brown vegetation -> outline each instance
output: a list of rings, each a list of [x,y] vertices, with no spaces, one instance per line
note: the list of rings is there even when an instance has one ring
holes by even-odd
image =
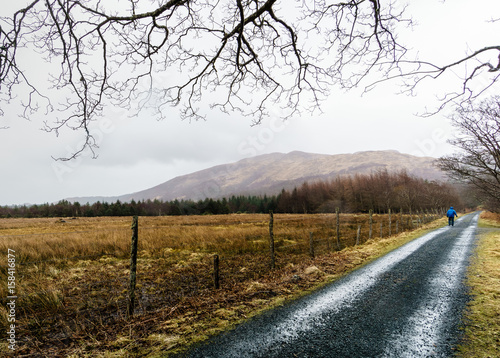
[[[128,286],[131,222],[130,217],[70,219],[64,221],[53,219],[0,219],[0,251],[5,252],[10,248],[16,251],[16,274],[18,354],[43,354],[57,356],[95,356],[105,352],[115,352],[116,356],[154,356],[156,352],[174,351],[238,322],[275,303],[298,294],[351,269],[381,252],[367,250],[376,244],[384,249],[393,242],[380,237],[380,222],[384,238],[388,235],[388,215],[373,215],[373,238],[368,245],[354,247],[358,225],[362,225],[361,243],[366,243],[369,234],[368,215],[341,215],[340,242],[336,242],[335,214],[313,215],[275,215],[274,230],[276,253],[276,270],[270,270],[269,245],[269,215],[243,215],[216,216],[140,217],[137,297],[138,301],[134,317],[126,321],[125,309]],[[424,219],[424,215],[409,217],[392,214],[392,234],[410,225],[416,227]],[[213,289],[213,254],[220,255],[221,290]],[[315,258],[310,258],[309,237],[311,231],[315,242]],[[4,333],[7,323],[3,309],[0,330]],[[6,283],[6,267],[2,263],[1,280]],[[1,284],[1,297],[7,297],[6,284]],[[399,244],[408,236],[399,236],[396,240]],[[6,343],[2,345],[2,352],[7,350]]]

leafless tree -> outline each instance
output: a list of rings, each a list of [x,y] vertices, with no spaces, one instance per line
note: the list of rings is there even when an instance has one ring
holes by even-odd
[[[397,39],[398,28],[411,25],[411,20],[406,18],[405,9],[397,1],[361,0],[336,1],[316,0],[279,1],[275,0],[109,0],[35,0],[9,17],[1,17],[0,26],[0,100],[6,102],[22,98],[25,118],[43,109],[49,118],[46,128],[57,133],[65,127],[84,131],[86,140],[80,151],[97,146],[91,130],[91,122],[102,115],[104,106],[115,106],[135,112],[150,104],[159,118],[165,117],[167,106],[179,106],[182,118],[204,118],[204,103],[226,112],[234,111],[249,115],[256,124],[278,106],[283,117],[291,116],[305,110],[316,112],[334,84],[346,89],[358,86],[363,79],[375,73],[381,81],[397,77],[408,78],[409,90],[429,76],[435,78],[464,63],[479,61],[472,72],[464,76],[463,88],[445,101],[465,96],[473,97],[469,84],[484,70],[497,74],[500,65],[484,61],[481,54],[500,54],[500,45],[477,50],[453,63],[441,66],[421,61],[411,61],[406,58],[407,50]],[[45,59],[51,86],[42,85],[27,67],[32,66],[37,57]],[[482,89],[496,82],[498,75],[494,75]]]
[[[440,158],[437,165],[447,172],[452,179],[467,183],[476,188],[487,200],[492,208],[500,211],[500,96],[495,96],[478,104],[470,103],[458,108],[452,119],[459,132],[458,136],[449,142],[460,150],[458,153]]]

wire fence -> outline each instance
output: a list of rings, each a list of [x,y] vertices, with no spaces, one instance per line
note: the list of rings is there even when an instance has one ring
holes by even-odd
[[[2,315],[0,322],[2,334],[9,331],[9,303],[14,296],[16,301],[15,321],[19,339],[17,343],[28,342],[30,336],[48,337],[59,340],[90,330],[97,325],[107,325],[130,321],[131,316],[161,311],[163,315],[174,314],[180,305],[197,297],[206,298],[215,290],[226,289],[230,300],[232,288],[246,282],[250,285],[276,269],[311,261],[320,256],[372,240],[411,230],[442,216],[442,210],[428,212],[375,215],[371,213],[360,215],[336,214],[317,216],[272,215],[231,222],[226,226],[210,221],[210,235],[214,236],[212,244],[202,240],[201,229],[192,221],[174,229],[175,224],[139,225],[135,234],[139,244],[135,252],[131,248],[131,226],[60,232],[0,235],[0,249],[16,251],[15,291],[9,291],[10,262],[6,260],[0,265]],[[273,293],[259,289],[247,291],[249,296],[268,295]],[[232,240],[227,234],[242,229],[241,238]],[[87,253],[65,257],[64,252],[81,252]],[[136,273],[131,267],[134,254],[136,258]],[[191,234],[197,238],[190,240],[185,238]],[[189,225],[193,231],[183,233]],[[136,275],[132,284],[132,275]]]

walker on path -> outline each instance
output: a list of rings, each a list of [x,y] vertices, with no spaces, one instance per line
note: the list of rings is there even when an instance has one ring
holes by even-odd
[[[449,226],[454,226],[454,218],[459,216],[457,214],[453,207],[449,207],[451,208],[447,211],[446,215],[448,218],[449,222]]]

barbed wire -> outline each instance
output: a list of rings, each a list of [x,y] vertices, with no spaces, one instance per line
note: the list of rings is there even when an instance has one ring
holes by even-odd
[[[19,265],[34,265],[42,263],[66,261],[107,256],[117,257],[111,253],[97,253],[99,254],[85,255],[81,256],[81,255],[69,257],[62,257],[26,262],[20,262]],[[89,230],[81,231],[49,233],[10,235],[2,235],[0,238],[11,237],[36,236],[51,235],[64,235],[88,233],[112,232],[130,230],[125,228],[119,229],[115,228],[111,229]],[[148,227],[141,227],[140,230],[148,230],[167,229],[171,227],[167,226],[150,226]],[[276,245],[276,249],[282,249],[290,247],[303,245],[304,247],[308,243],[297,243],[283,246]],[[430,220],[435,220],[435,215],[429,215],[426,217],[430,217]],[[0,265],[0,268],[7,268],[7,265]],[[409,227],[407,226],[406,230],[414,229],[414,227]],[[282,217],[276,222],[284,221]],[[405,227],[401,227],[400,230],[404,231]],[[289,220],[297,220],[295,217]],[[380,220],[373,223],[380,223]],[[237,253],[233,255],[238,255],[242,253]],[[347,216],[352,214],[343,214]],[[258,223],[263,221],[254,221]],[[352,225],[356,223],[347,223]],[[419,218],[418,222],[422,222]],[[399,219],[395,221],[399,223]]]
[[[120,229],[115,228],[111,229],[89,230],[81,231],[50,233],[11,235],[2,235],[0,238],[11,237],[39,236],[48,235],[64,235],[88,233],[96,233],[114,231],[129,231],[129,228],[122,228]],[[55,258],[21,263],[18,265],[31,265],[43,263],[65,261],[90,258],[94,258],[106,256],[117,257],[110,253],[100,253],[91,255],[82,255],[70,257]],[[122,285],[126,285],[127,277],[116,278],[118,279],[94,281],[78,287],[81,289],[88,287],[103,285],[121,281]],[[258,251],[248,252],[239,252],[231,254],[225,253],[220,255],[222,259],[228,259],[236,257],[241,257],[242,254],[253,254],[266,255],[270,252],[261,247]],[[274,246],[276,250],[284,251],[286,249],[299,246],[307,249],[309,242],[304,239],[304,242],[299,242],[292,244],[282,246],[278,245]],[[335,246],[335,237],[329,237],[327,238],[321,238],[313,240],[313,244],[319,244],[325,241],[328,245],[327,251],[338,251],[329,247],[330,245]],[[18,297],[18,299],[23,299],[31,296],[56,292],[61,292],[61,289],[53,289],[34,292]],[[161,230],[171,228],[168,226],[148,226],[139,228],[142,230]],[[206,262],[204,264],[210,267],[211,259],[211,255],[218,254],[215,252],[207,252]],[[285,221],[297,221],[297,218],[291,218],[288,220],[281,218],[275,222],[277,223]],[[428,215],[429,220],[435,220],[437,215]],[[147,275],[137,275],[141,281]],[[0,302],[4,302],[7,298],[0,298]],[[407,227],[407,230],[412,230],[414,227]],[[401,232],[407,231],[401,227]],[[4,268],[9,266],[3,265],[0,268]],[[307,255],[307,253],[301,253],[301,255]],[[62,288],[64,295],[65,288]],[[88,310],[95,310],[95,307]],[[334,213],[330,215],[334,218]],[[142,282],[150,281],[146,279]],[[263,222],[260,220],[255,222]]]
[[[65,257],[54,258],[50,259],[33,261],[25,262],[19,262],[15,264],[18,265],[23,265],[27,266],[30,265],[34,265],[42,263],[55,262],[67,261],[83,259],[89,258],[93,258],[106,256],[110,256],[117,257],[112,254],[106,253],[99,253],[101,254],[85,255],[81,256]],[[10,266],[4,265],[0,265],[0,268],[7,268]]]
[[[34,236],[65,235],[75,234],[90,233],[96,233],[113,231],[117,232],[122,231],[126,231],[124,230],[130,231],[130,228],[109,228],[107,229],[92,230],[74,231],[66,232],[62,231],[62,232],[40,233],[18,234],[0,235],[0,239],[5,238],[14,238],[27,237]]]
[[[110,228],[95,230],[66,231],[43,233],[14,234],[0,235],[0,239],[5,238],[14,238],[36,236],[63,235],[90,233],[110,232],[111,231],[119,232],[130,231],[130,228],[114,227],[116,228]],[[164,225],[160,226],[141,226],[138,230],[147,230],[170,229],[171,225]],[[299,221],[301,218],[289,218],[277,216],[276,223],[291,221]],[[418,214],[415,213],[411,214],[402,214],[405,216],[424,216],[426,217],[431,216],[433,217],[437,215],[433,214]],[[239,222],[242,224],[263,223],[262,220],[252,221]],[[351,216],[355,215],[362,216],[370,215],[365,213],[361,214],[348,214],[344,213],[339,215],[344,216]],[[335,219],[335,214],[323,214],[326,216],[330,216]],[[196,226],[200,224],[182,224],[180,225]],[[288,214],[290,215],[314,215],[316,214]],[[393,213],[394,217],[400,216],[400,213]],[[373,214],[374,216],[379,215],[388,215],[386,214]],[[212,225],[221,225],[215,223]],[[280,214],[283,215],[289,215],[287,214]],[[325,225],[329,225],[326,222]]]

